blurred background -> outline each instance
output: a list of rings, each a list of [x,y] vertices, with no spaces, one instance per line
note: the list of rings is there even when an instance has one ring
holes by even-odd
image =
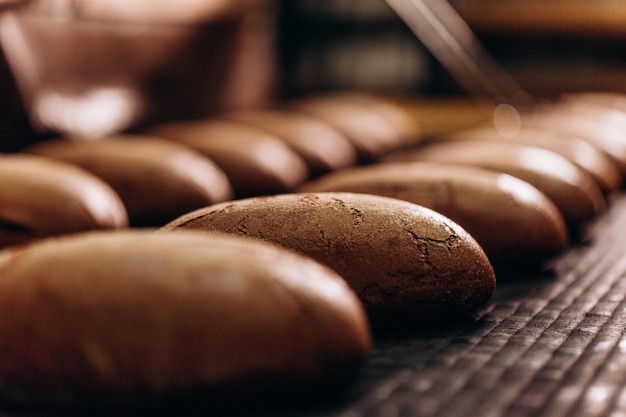
[[[594,90],[626,91],[626,2],[617,0],[457,0],[451,2],[489,50],[514,76],[526,90],[539,97],[548,97],[571,91]],[[283,54],[285,67],[288,71],[287,86],[298,93],[321,88],[355,88],[391,90],[421,94],[455,94],[460,92],[448,75],[400,21],[383,1],[361,0],[304,0],[285,3]]]
[[[0,151],[13,151],[45,134],[58,133],[89,137],[161,120],[206,117],[220,111],[263,106],[276,101],[329,90],[354,89],[420,97],[456,96],[464,94],[437,61],[382,0],[187,0],[168,6],[168,2],[139,0],[129,1],[30,0],[9,2],[0,19]],[[458,0],[451,2],[499,62],[533,95],[548,99],[564,92],[595,90],[626,92],[626,2],[617,0]]]

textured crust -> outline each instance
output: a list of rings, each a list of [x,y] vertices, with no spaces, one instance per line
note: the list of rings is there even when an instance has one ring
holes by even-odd
[[[302,253],[328,265],[340,274],[359,295],[373,321],[378,325],[394,325],[434,320],[456,315],[483,304],[489,300],[495,288],[495,276],[491,265],[482,249],[466,231],[447,218],[429,209],[400,200],[370,195],[346,193],[304,193],[254,198],[216,205],[187,214],[165,226],[166,231],[180,228],[219,231],[260,238]]]
[[[541,260],[562,251],[568,243],[568,235],[564,220],[552,201],[530,184],[511,176],[473,167],[453,164],[424,162],[398,162],[360,167],[328,174],[299,188],[303,192],[345,192],[364,193],[396,198],[424,206],[439,212],[455,221],[471,234],[486,252],[492,262],[499,263],[515,260]]]
[[[308,179],[309,174],[306,162],[284,142],[258,129],[233,122],[217,120],[204,120],[206,121],[175,122],[153,126],[148,129],[148,133],[182,143],[204,154],[214,161],[225,172],[232,184],[237,197],[287,192]]]
[[[599,215],[605,208],[605,199],[599,187],[587,173],[562,156],[554,152],[536,147],[513,143],[484,140],[472,140],[459,142],[436,143],[413,149],[395,153],[386,157],[384,161],[425,161],[455,163],[475,166],[509,174],[530,183],[551,199],[560,211],[569,226],[575,228]]]
[[[34,239],[95,229],[114,229],[123,228],[128,225],[128,217],[124,206],[118,195],[104,182],[88,172],[69,164],[34,155],[0,155],[0,247],[21,243]]]
[[[9,399],[33,403],[135,404],[140,400],[162,400],[170,395],[199,390],[209,393],[228,386],[230,397],[240,397],[248,389],[279,397],[285,388],[305,390],[352,371],[368,354],[371,342],[368,324],[361,304],[343,280],[327,267],[283,249],[263,242],[223,235],[182,231],[156,234],[152,230],[90,233],[42,242],[27,247],[0,252],[0,333],[11,336],[0,339],[0,392]]]
[[[129,135],[107,137],[96,141],[73,141],[60,139],[43,142],[28,149],[26,151],[74,164],[92,173],[111,185],[121,198],[128,212],[132,225],[145,225],[160,226],[189,211],[212,204],[228,200],[233,197],[232,187],[224,172],[205,156],[189,148],[170,141],[147,136]]]

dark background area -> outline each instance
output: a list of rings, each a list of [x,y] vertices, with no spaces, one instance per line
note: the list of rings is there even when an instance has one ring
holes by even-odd
[[[444,69],[383,1],[360,0],[344,1],[319,0],[315,1],[283,1],[281,57],[285,74],[282,87],[285,94],[295,94],[322,89],[353,88],[425,95],[442,95],[463,94]],[[626,26],[619,23],[621,17],[626,17],[626,4],[620,1],[598,2],[584,0],[543,2],[536,0],[457,0],[452,3],[472,27],[489,52],[529,91],[536,96],[551,98],[565,92],[589,90],[605,90],[626,92]]]

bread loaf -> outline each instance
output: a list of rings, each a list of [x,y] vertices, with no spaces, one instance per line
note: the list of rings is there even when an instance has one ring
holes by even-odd
[[[465,165],[429,162],[397,162],[347,169],[325,175],[300,187],[300,192],[348,192],[372,194],[401,199],[430,208],[450,218],[470,233],[485,251],[492,263],[501,265],[516,262],[527,262],[544,260],[564,250],[568,243],[568,232],[563,218],[552,201],[530,184],[509,175]]]
[[[460,142],[438,143],[396,153],[385,158],[385,161],[426,161],[456,163],[484,168],[518,177],[534,186],[550,198],[557,207],[570,227],[575,229],[599,215],[605,208],[605,199],[599,187],[588,174],[568,160],[555,152],[532,146],[503,142],[473,140]]]
[[[495,290],[495,276],[492,266],[481,248],[467,232],[451,220],[429,209],[401,200],[371,195],[351,193],[296,193],[265,197],[257,197],[214,205],[185,215],[165,226],[164,230],[188,229],[225,232],[262,239],[299,252],[329,266],[341,275],[361,298],[372,321],[377,327],[396,326],[445,320],[462,314],[487,302]]]
[[[260,195],[291,191],[310,176],[305,160],[286,144],[273,136],[258,129],[238,123],[213,119],[214,120],[173,122],[153,126],[147,129],[148,133],[182,143],[202,153],[211,159],[225,172],[233,187],[237,197]]]
[[[298,153],[307,163],[310,173],[315,176],[324,173],[348,167],[357,163],[358,157],[355,148],[345,136],[338,131],[322,121],[308,115],[276,109],[267,109],[263,110],[250,110],[233,112],[221,115],[220,118],[237,122],[263,130],[283,141]]]
[[[29,148],[29,152],[71,163],[91,172],[109,184],[120,196],[127,210],[132,226],[160,226],[189,211],[233,198],[233,191],[229,181],[224,172],[205,156],[189,148],[171,141],[148,136],[132,135],[119,135],[107,137],[94,141],[75,141],[59,139],[43,142]]]
[[[0,333],[0,381],[0,396],[31,405],[79,405],[118,406],[153,405],[189,396],[207,407],[227,400],[234,407],[245,398],[281,400],[285,394],[302,394],[353,372],[368,354],[371,342],[368,324],[358,299],[337,274],[314,261],[261,241],[231,236],[180,231],[156,234],[148,229],[113,232],[96,232],[43,241],[26,247],[0,252]]]
[[[328,95],[336,100],[341,100],[356,106],[360,106],[372,112],[376,117],[380,117],[386,121],[393,129],[396,133],[402,145],[409,145],[419,142],[423,135],[420,124],[417,119],[401,101],[393,98],[373,93],[361,91],[345,91]]]
[[[120,198],[111,187],[95,176],[84,170],[70,164],[39,156],[20,154],[5,154],[0,156],[0,247],[8,246],[46,237],[97,229],[116,229],[128,227],[127,213]]]

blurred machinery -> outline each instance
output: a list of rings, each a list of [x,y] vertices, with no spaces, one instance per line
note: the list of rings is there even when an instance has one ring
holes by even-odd
[[[532,95],[549,97],[565,92],[588,90],[605,90],[626,92],[626,63],[623,39],[626,34],[626,3],[619,1],[559,0],[551,1],[526,0],[457,0],[451,2],[489,50]],[[283,44],[284,63],[290,76],[285,81],[292,91],[307,91],[318,88],[356,88],[426,94],[459,94],[459,89],[428,51],[421,45],[383,1],[355,0],[333,1],[329,0],[305,1],[285,3],[285,36]]]
[[[0,150],[10,150],[30,140],[21,100],[38,132],[47,130],[96,135],[155,120],[200,117],[222,110],[261,106],[275,99],[328,90],[353,89],[415,96],[464,95],[452,78],[383,0],[320,0],[208,1],[188,0],[177,6],[175,13],[152,2],[139,2],[129,11],[123,2],[91,2],[31,0],[21,13],[3,12],[0,22],[0,107],[0,127],[5,134]],[[626,65],[623,38],[626,34],[626,3],[620,1],[560,0],[456,0],[452,2],[496,59],[533,95],[550,98],[566,91],[599,90],[626,92]],[[75,116],[69,119],[61,117],[64,108]],[[96,108],[97,118],[86,119],[83,113],[93,113]]]
[[[239,0],[231,2],[186,0],[173,5],[169,2],[137,1],[130,4],[123,1],[67,1],[29,0],[4,10],[0,13],[0,43],[8,64],[2,66],[5,70],[10,68],[14,85],[3,86],[3,95],[9,95],[17,87],[34,128],[40,133],[55,132],[86,138],[98,136],[157,120],[200,117],[222,110],[261,106],[273,95],[275,76],[276,2],[272,0],[255,1]]]

